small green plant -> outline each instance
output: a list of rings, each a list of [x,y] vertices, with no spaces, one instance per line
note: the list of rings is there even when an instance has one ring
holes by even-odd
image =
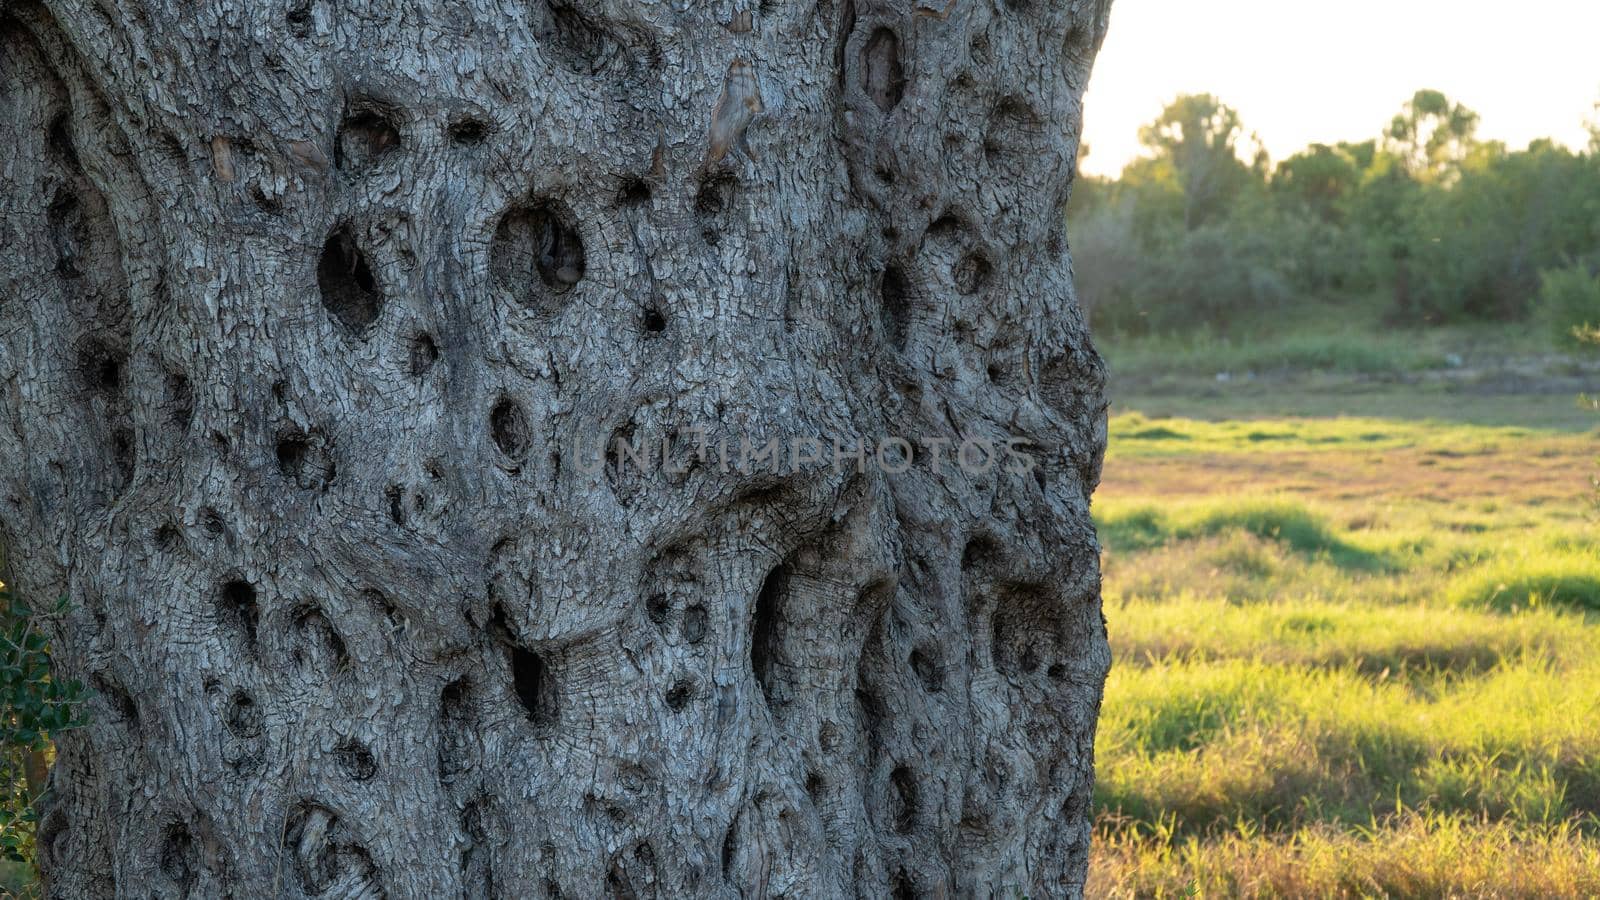
[[[31,864],[37,820],[36,805],[44,792],[44,776],[52,748],[50,736],[83,725],[82,710],[85,689],[78,681],[57,681],[51,674],[47,640],[38,628],[40,615],[0,585],[0,689],[5,705],[0,717],[0,859]],[[61,599],[49,614],[60,615],[66,611],[68,601]]]

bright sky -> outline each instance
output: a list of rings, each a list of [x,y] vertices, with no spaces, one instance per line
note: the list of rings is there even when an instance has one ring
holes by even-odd
[[[1588,142],[1583,123],[1600,97],[1600,0],[1114,0],[1110,28],[1085,101],[1085,139],[1091,151],[1081,166],[1086,173],[1113,175],[1140,152],[1136,132],[1179,93],[1212,93],[1239,110],[1247,130],[1256,131],[1276,162],[1312,143],[1374,138],[1417,88],[1436,88],[1481,114],[1480,137],[1503,140],[1517,150],[1536,137],[1553,137],[1577,149]]]

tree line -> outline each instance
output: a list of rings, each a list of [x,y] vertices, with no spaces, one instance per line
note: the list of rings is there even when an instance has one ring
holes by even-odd
[[[1139,133],[1145,153],[1115,178],[1079,177],[1068,218],[1080,294],[1098,331],[1137,334],[1207,327],[1226,332],[1305,302],[1349,303],[1376,297],[1387,324],[1420,325],[1468,321],[1543,320],[1560,342],[1577,341],[1580,329],[1600,322],[1600,117],[1589,123],[1590,143],[1579,152],[1544,138],[1519,151],[1477,136],[1480,116],[1437,90],[1417,91],[1376,138],[1312,146],[1273,165],[1235,110],[1210,94],[1181,95]]]

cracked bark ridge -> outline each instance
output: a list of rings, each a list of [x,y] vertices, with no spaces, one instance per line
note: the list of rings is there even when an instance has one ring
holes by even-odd
[[[1108,657],[1089,504],[1104,445],[1103,373],[1073,292],[1063,223],[1089,66],[1106,25],[1108,0],[641,4],[619,0],[427,1],[396,10],[317,1],[217,5],[0,2],[0,512],[10,580],[24,596],[72,598],[72,610],[48,623],[61,674],[95,685],[91,726],[63,736],[38,846],[52,897],[403,897],[1066,896],[1081,892],[1088,849],[1093,734]],[[903,437],[923,445],[903,473],[811,465],[745,474],[685,456],[698,428],[714,446]],[[1037,467],[960,471],[951,458],[963,439],[1025,440]],[[582,452],[612,435],[670,449],[671,466],[586,465]]]

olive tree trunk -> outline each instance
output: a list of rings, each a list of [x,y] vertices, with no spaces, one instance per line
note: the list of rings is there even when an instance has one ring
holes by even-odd
[[[48,625],[60,671],[91,686],[91,726],[62,735],[38,849],[52,897],[1055,897],[1082,892],[1089,841],[1094,729],[1108,657],[1089,504],[1104,446],[1103,374],[1074,295],[1064,228],[1085,87],[1110,0],[969,0],[358,2],[0,1],[0,521],[17,591],[72,606]]]

